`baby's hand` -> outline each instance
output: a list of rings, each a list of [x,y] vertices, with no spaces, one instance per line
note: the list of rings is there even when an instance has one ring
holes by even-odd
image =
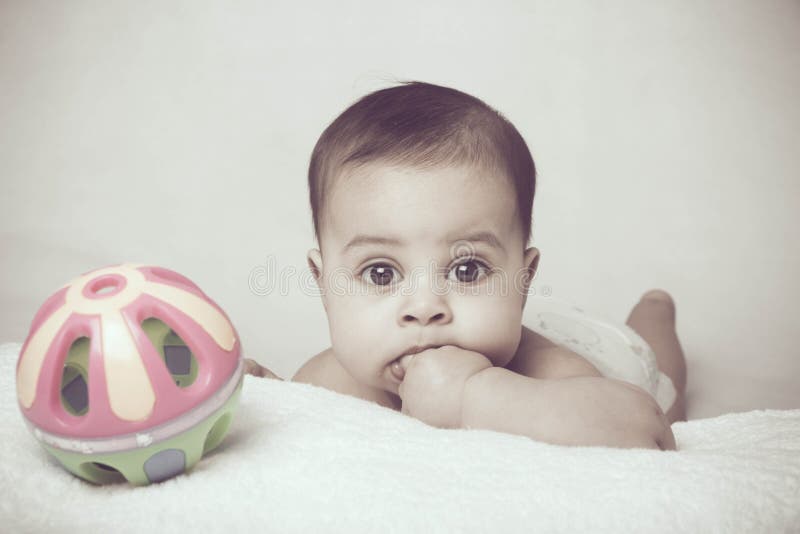
[[[445,428],[457,428],[461,426],[462,393],[467,379],[484,369],[491,367],[491,362],[482,354],[448,345],[439,348],[426,350],[404,359],[405,375],[398,392],[402,400],[402,412],[434,426]]]
[[[556,444],[676,450],[676,443],[667,418],[653,397],[641,388],[622,381],[598,377],[573,377],[559,380],[547,380],[543,382],[542,397],[543,405],[536,410],[544,441]]]
[[[254,360],[245,357],[244,362],[244,370],[246,374],[249,374],[254,376],[282,380],[282,379],[273,373],[268,369],[264,367],[259,364]]]

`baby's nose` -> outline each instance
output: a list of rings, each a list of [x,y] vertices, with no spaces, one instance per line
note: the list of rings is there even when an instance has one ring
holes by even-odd
[[[449,323],[452,319],[452,312],[446,302],[440,297],[433,297],[431,298],[424,298],[414,299],[405,306],[401,312],[401,325],[417,322],[422,325],[435,324],[444,324]]]
[[[440,312],[433,315],[427,314],[408,314],[404,316],[403,321],[406,323],[413,322],[417,321],[423,325],[426,325],[432,323],[442,323],[446,322],[446,314]]]

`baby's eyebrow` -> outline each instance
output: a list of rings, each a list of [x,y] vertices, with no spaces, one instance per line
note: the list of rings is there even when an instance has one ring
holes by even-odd
[[[456,239],[451,241],[450,244],[451,245],[459,241],[478,242],[483,242],[492,247],[500,250],[506,252],[505,248],[497,236],[492,231],[479,231]]]
[[[403,245],[402,240],[380,236],[374,236],[362,234],[358,234],[346,244],[343,250],[345,251],[362,246],[373,244],[386,245]]]
[[[405,243],[400,239],[382,236],[377,236],[362,234],[358,234],[351,239],[343,248],[343,252],[349,252],[350,250],[368,245],[390,245],[401,246]],[[449,243],[451,245],[459,241],[476,242],[483,242],[506,253],[505,248],[495,234],[489,231],[480,231],[455,239],[451,239]]]

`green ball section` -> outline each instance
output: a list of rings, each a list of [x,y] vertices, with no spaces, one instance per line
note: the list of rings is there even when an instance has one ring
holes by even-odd
[[[147,318],[141,325],[143,330],[157,351],[178,387],[186,388],[195,382],[198,372],[198,363],[186,344],[168,325],[156,318]],[[90,342],[88,337],[80,337],[71,345],[64,367],[60,389],[62,404],[69,413],[76,416],[85,415],[89,410],[88,395],[88,365]]]
[[[145,469],[146,462],[163,451],[175,450],[183,453],[185,461],[183,469],[169,476],[191,469],[200,460],[203,455],[214,449],[221,443],[229,428],[241,394],[243,381],[241,379],[234,392],[226,403],[204,420],[193,427],[169,439],[145,447],[107,454],[86,454],[64,451],[42,443],[43,447],[59,461],[67,470],[81,478],[96,484],[107,484],[126,480],[135,485],[145,485],[162,480],[150,480]]]
[[[142,328],[161,357],[171,374],[177,385],[182,388],[190,386],[196,380],[198,369],[198,365],[196,360],[192,354],[187,350],[189,360],[188,365],[180,365],[176,366],[170,361],[167,349],[172,349],[180,347],[187,347],[186,343],[167,325],[159,319],[153,318],[149,318],[142,322]],[[188,367],[188,370],[179,369],[183,367]]]

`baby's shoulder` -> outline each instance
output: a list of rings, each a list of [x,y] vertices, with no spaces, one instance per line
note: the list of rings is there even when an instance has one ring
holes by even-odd
[[[310,358],[305,364],[304,363],[292,378],[293,382],[306,383],[377,403],[388,408],[398,409],[398,399],[393,399],[388,392],[370,386],[364,385],[355,380],[340,364],[333,353],[331,347]]]
[[[331,366],[331,360],[333,356],[332,350],[329,348],[308,359],[297,371],[291,380],[295,382],[309,383],[309,384],[321,386],[319,382],[325,378],[326,372]]]
[[[526,327],[523,327],[522,338],[516,354],[506,368],[512,371],[532,378],[543,379],[558,379],[579,376],[602,376],[595,366],[583,357],[567,348],[557,345],[546,338]]]

